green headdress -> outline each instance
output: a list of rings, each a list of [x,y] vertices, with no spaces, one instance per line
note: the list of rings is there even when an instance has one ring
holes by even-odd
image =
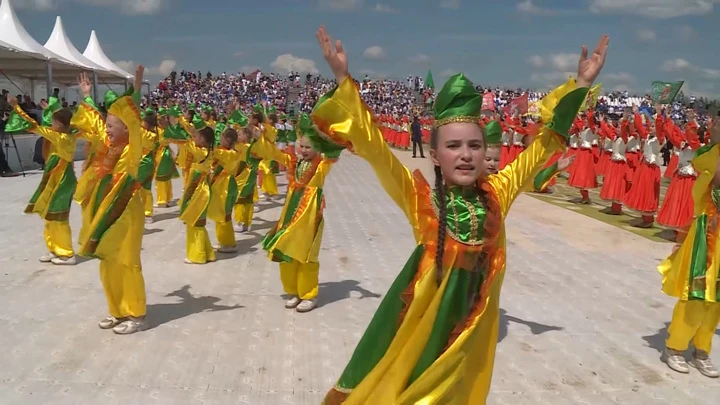
[[[105,109],[109,110],[111,105],[118,99],[125,96],[129,96],[133,97],[133,98],[136,103],[140,103],[134,96],[135,91],[133,86],[130,86],[122,95],[118,95],[115,91],[109,90],[105,93],[103,98]]]
[[[52,116],[54,113],[62,108],[62,106],[57,97],[51,96],[48,101],[47,107],[43,110],[42,117],[42,126],[49,127],[52,125]]]
[[[187,109],[190,110],[196,110],[196,104],[194,103],[190,103],[187,105]]]
[[[273,114],[276,113],[276,107],[274,106],[270,106],[267,111],[267,115]]]
[[[166,114],[172,116],[176,118],[179,118],[182,114],[182,112],[179,106],[175,105],[171,107],[170,107],[166,110]]]
[[[213,110],[213,108],[211,106],[206,104],[201,107],[201,111],[206,112],[212,112]]]
[[[262,104],[256,103],[253,107],[253,112],[256,113],[262,113],[263,115],[267,115],[264,107]]]
[[[249,122],[248,123],[248,118],[239,110],[235,110],[228,118],[227,122],[231,125],[235,125],[239,127],[240,128],[244,128],[248,126]]]
[[[192,124],[196,130],[200,130],[208,126],[207,125],[206,123],[200,116],[196,114],[193,118],[192,120]]]
[[[502,140],[501,141],[502,135],[502,131],[501,127],[497,121],[494,120],[487,123],[484,128],[486,144],[489,146],[492,145],[497,145],[501,144]]]
[[[459,122],[478,123],[482,104],[482,97],[476,89],[471,81],[465,77],[461,72],[449,78],[436,97],[434,104],[435,121],[434,126],[437,127],[451,123]]]
[[[336,144],[325,137],[323,135],[314,124],[311,118],[307,113],[303,113],[299,118],[298,127],[300,135],[306,137],[314,150],[323,154],[328,158],[333,159],[337,159],[340,155],[344,147]]]
[[[288,117],[287,116],[285,113],[281,113],[278,117],[279,120],[287,120]]]
[[[227,128],[226,124],[222,123],[223,122],[218,122],[215,127],[214,136],[215,134],[215,144],[216,146],[220,145],[220,138]]]
[[[158,116],[161,116],[168,115],[168,109],[167,109],[164,107],[159,107],[157,112]]]
[[[155,113],[155,110],[152,108],[146,108],[146,109],[140,112],[140,115],[141,119],[148,115],[151,115]]]

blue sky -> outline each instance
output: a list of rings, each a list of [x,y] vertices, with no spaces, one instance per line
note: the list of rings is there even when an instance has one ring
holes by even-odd
[[[592,48],[601,33],[611,36],[611,48],[601,80],[607,89],[626,88],[644,93],[652,80],[686,79],[685,93],[720,97],[720,54],[717,50],[717,40],[720,36],[720,0],[382,0],[267,0],[263,1],[225,0],[12,0],[27,31],[43,44],[52,30],[56,14],[62,16],[68,36],[80,51],[84,49],[91,29],[95,29],[108,56],[129,70],[139,62],[150,68],[151,78],[156,80],[174,67],[218,73],[259,68],[265,71],[308,70],[329,74],[315,41],[314,30],[324,23],[332,35],[342,40],[349,55],[351,72],[356,76],[365,75],[401,78],[409,74],[424,75],[430,67],[439,86],[449,74],[462,71],[479,84],[545,88],[557,84],[576,69],[577,55],[583,42]]]

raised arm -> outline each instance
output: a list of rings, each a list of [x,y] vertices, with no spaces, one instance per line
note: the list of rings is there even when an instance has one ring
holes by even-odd
[[[13,111],[9,119],[5,129],[6,132],[15,132],[26,131],[39,135],[56,145],[66,142],[70,139],[70,135],[55,131],[48,127],[38,125],[36,121],[22,110],[18,104],[16,99],[8,95],[8,103],[13,107]]]
[[[317,106],[312,115],[313,120],[321,131],[338,144],[344,145],[369,162],[387,193],[403,211],[415,230],[417,230],[417,204],[415,184],[411,173],[395,156],[384,141],[381,131],[375,124],[372,114],[362,100],[353,80],[349,75],[347,57],[339,40],[335,44],[322,26],[316,33],[323,55],[335,76],[338,87],[331,92],[331,96]]]
[[[545,124],[530,145],[512,162],[495,175],[490,175],[488,179],[496,191],[503,215],[506,215],[512,203],[519,193],[523,191],[529,181],[533,180],[546,162],[555,152],[564,150],[568,136],[568,132],[589,90],[587,87],[578,88],[576,82],[572,79],[554,90],[539,103]]]

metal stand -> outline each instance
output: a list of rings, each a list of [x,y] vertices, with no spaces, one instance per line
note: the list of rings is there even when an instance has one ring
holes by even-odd
[[[5,133],[2,135],[3,137],[4,144],[6,160],[9,155],[9,149],[10,145],[8,139],[12,141],[13,147],[16,151],[16,155],[22,176],[25,177],[26,175],[21,159],[18,147],[15,139],[13,135],[9,133]]]

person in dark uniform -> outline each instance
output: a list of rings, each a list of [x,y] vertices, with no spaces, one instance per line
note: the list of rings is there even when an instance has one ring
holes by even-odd
[[[416,158],[417,147],[419,147],[420,153],[420,157],[424,159],[424,152],[422,142],[422,128],[417,115],[413,116],[413,121],[411,125],[411,136],[413,148],[413,158]]]

